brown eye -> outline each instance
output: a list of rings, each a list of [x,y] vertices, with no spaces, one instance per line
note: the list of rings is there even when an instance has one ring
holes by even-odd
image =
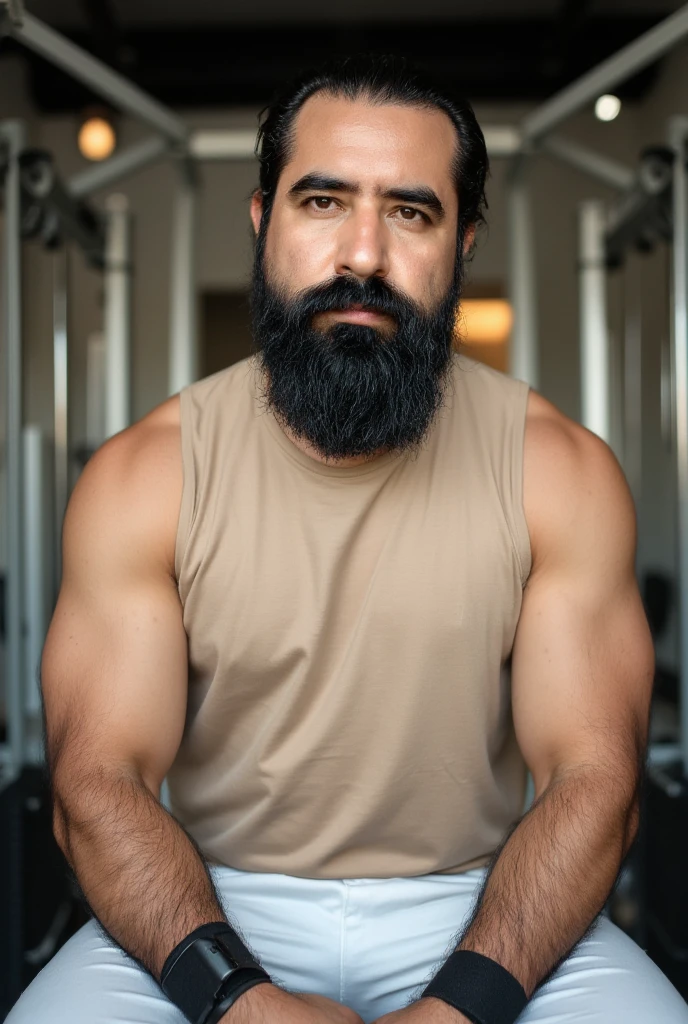
[[[410,220],[414,219],[418,213],[416,209],[406,207],[400,209],[400,213],[403,219]]]
[[[332,203],[332,199],[329,197],[314,197],[312,201],[314,202],[317,209],[326,210],[330,208],[330,204]]]

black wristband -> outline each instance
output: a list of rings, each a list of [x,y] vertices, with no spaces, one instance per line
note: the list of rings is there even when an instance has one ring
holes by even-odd
[[[254,966],[259,966],[257,961],[236,933],[226,921],[203,924],[190,933],[175,946],[166,959],[161,972],[160,983],[163,988],[167,976],[171,968],[181,955],[196,939],[203,938],[213,939],[217,935],[222,934],[224,941],[224,945],[229,946],[234,959],[239,963]]]
[[[185,937],[169,954],[161,971],[160,985],[169,999],[179,1007],[192,1024],[214,1024],[246,990],[258,984],[271,982],[270,978],[233,929],[225,921],[201,926]]]
[[[224,996],[206,1019],[205,1024],[217,1024],[228,1010],[244,992],[258,984],[270,982],[270,978],[262,972],[252,972],[242,970],[232,977],[233,984],[230,993]],[[238,974],[245,975],[243,979],[238,978]],[[254,977],[248,977],[250,973]]]
[[[431,996],[441,999],[461,1012],[475,1024],[514,1024],[528,1002],[525,990],[513,975],[495,961],[476,952],[467,950],[456,950],[449,957],[423,992],[421,997]]]

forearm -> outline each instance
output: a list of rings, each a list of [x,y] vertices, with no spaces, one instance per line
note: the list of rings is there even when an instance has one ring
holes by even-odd
[[[637,804],[634,795],[621,799],[617,782],[592,769],[578,769],[559,774],[526,814],[504,844],[490,872],[477,907],[458,944],[458,948],[476,951],[500,963],[520,982],[528,996],[572,950],[604,907],[637,829]]]
[[[61,846],[95,915],[110,935],[157,978],[169,953],[186,935],[202,924],[225,919],[204,861],[191,840],[177,822],[168,814],[142,780],[129,773],[102,770],[87,783],[55,786],[55,832]]]

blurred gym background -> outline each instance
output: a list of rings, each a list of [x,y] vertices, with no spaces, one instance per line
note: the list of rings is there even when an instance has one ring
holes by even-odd
[[[59,580],[58,528],[66,499],[90,453],[111,433],[143,415],[193,377],[202,377],[249,355],[248,283],[252,254],[247,201],[258,177],[251,151],[258,113],[278,84],[329,54],[368,51],[408,53],[473,101],[492,151],[488,220],[469,271],[457,341],[469,355],[531,382],[566,414],[602,432],[621,461],[635,497],[639,523],[638,576],[656,644],[657,670],[643,827],[606,912],[644,948],[688,998],[688,800],[685,779],[688,750],[688,633],[681,591],[687,585],[686,499],[677,481],[686,480],[686,258],[685,143],[688,138],[688,10],[675,0],[355,0],[325,6],[310,0],[26,0],[0,0],[0,186],[3,271],[2,442],[0,460],[0,1016],[83,918],[53,841],[43,775],[37,668]],[[673,40],[566,114],[546,137],[537,133],[523,146],[523,127],[543,103],[682,13]],[[113,95],[88,85],[68,56],[58,62],[49,29],[137,86],[174,115],[166,132]],[[122,156],[122,173],[99,185],[99,169]],[[174,137],[180,123],[193,141],[193,162],[184,139]]]

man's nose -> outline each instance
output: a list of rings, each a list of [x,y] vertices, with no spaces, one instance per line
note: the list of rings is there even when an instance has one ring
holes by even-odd
[[[366,210],[351,213],[341,227],[338,241],[335,271],[339,274],[350,274],[361,279],[366,279],[373,276],[386,277],[389,271],[389,261],[387,233],[378,212],[373,210]]]

